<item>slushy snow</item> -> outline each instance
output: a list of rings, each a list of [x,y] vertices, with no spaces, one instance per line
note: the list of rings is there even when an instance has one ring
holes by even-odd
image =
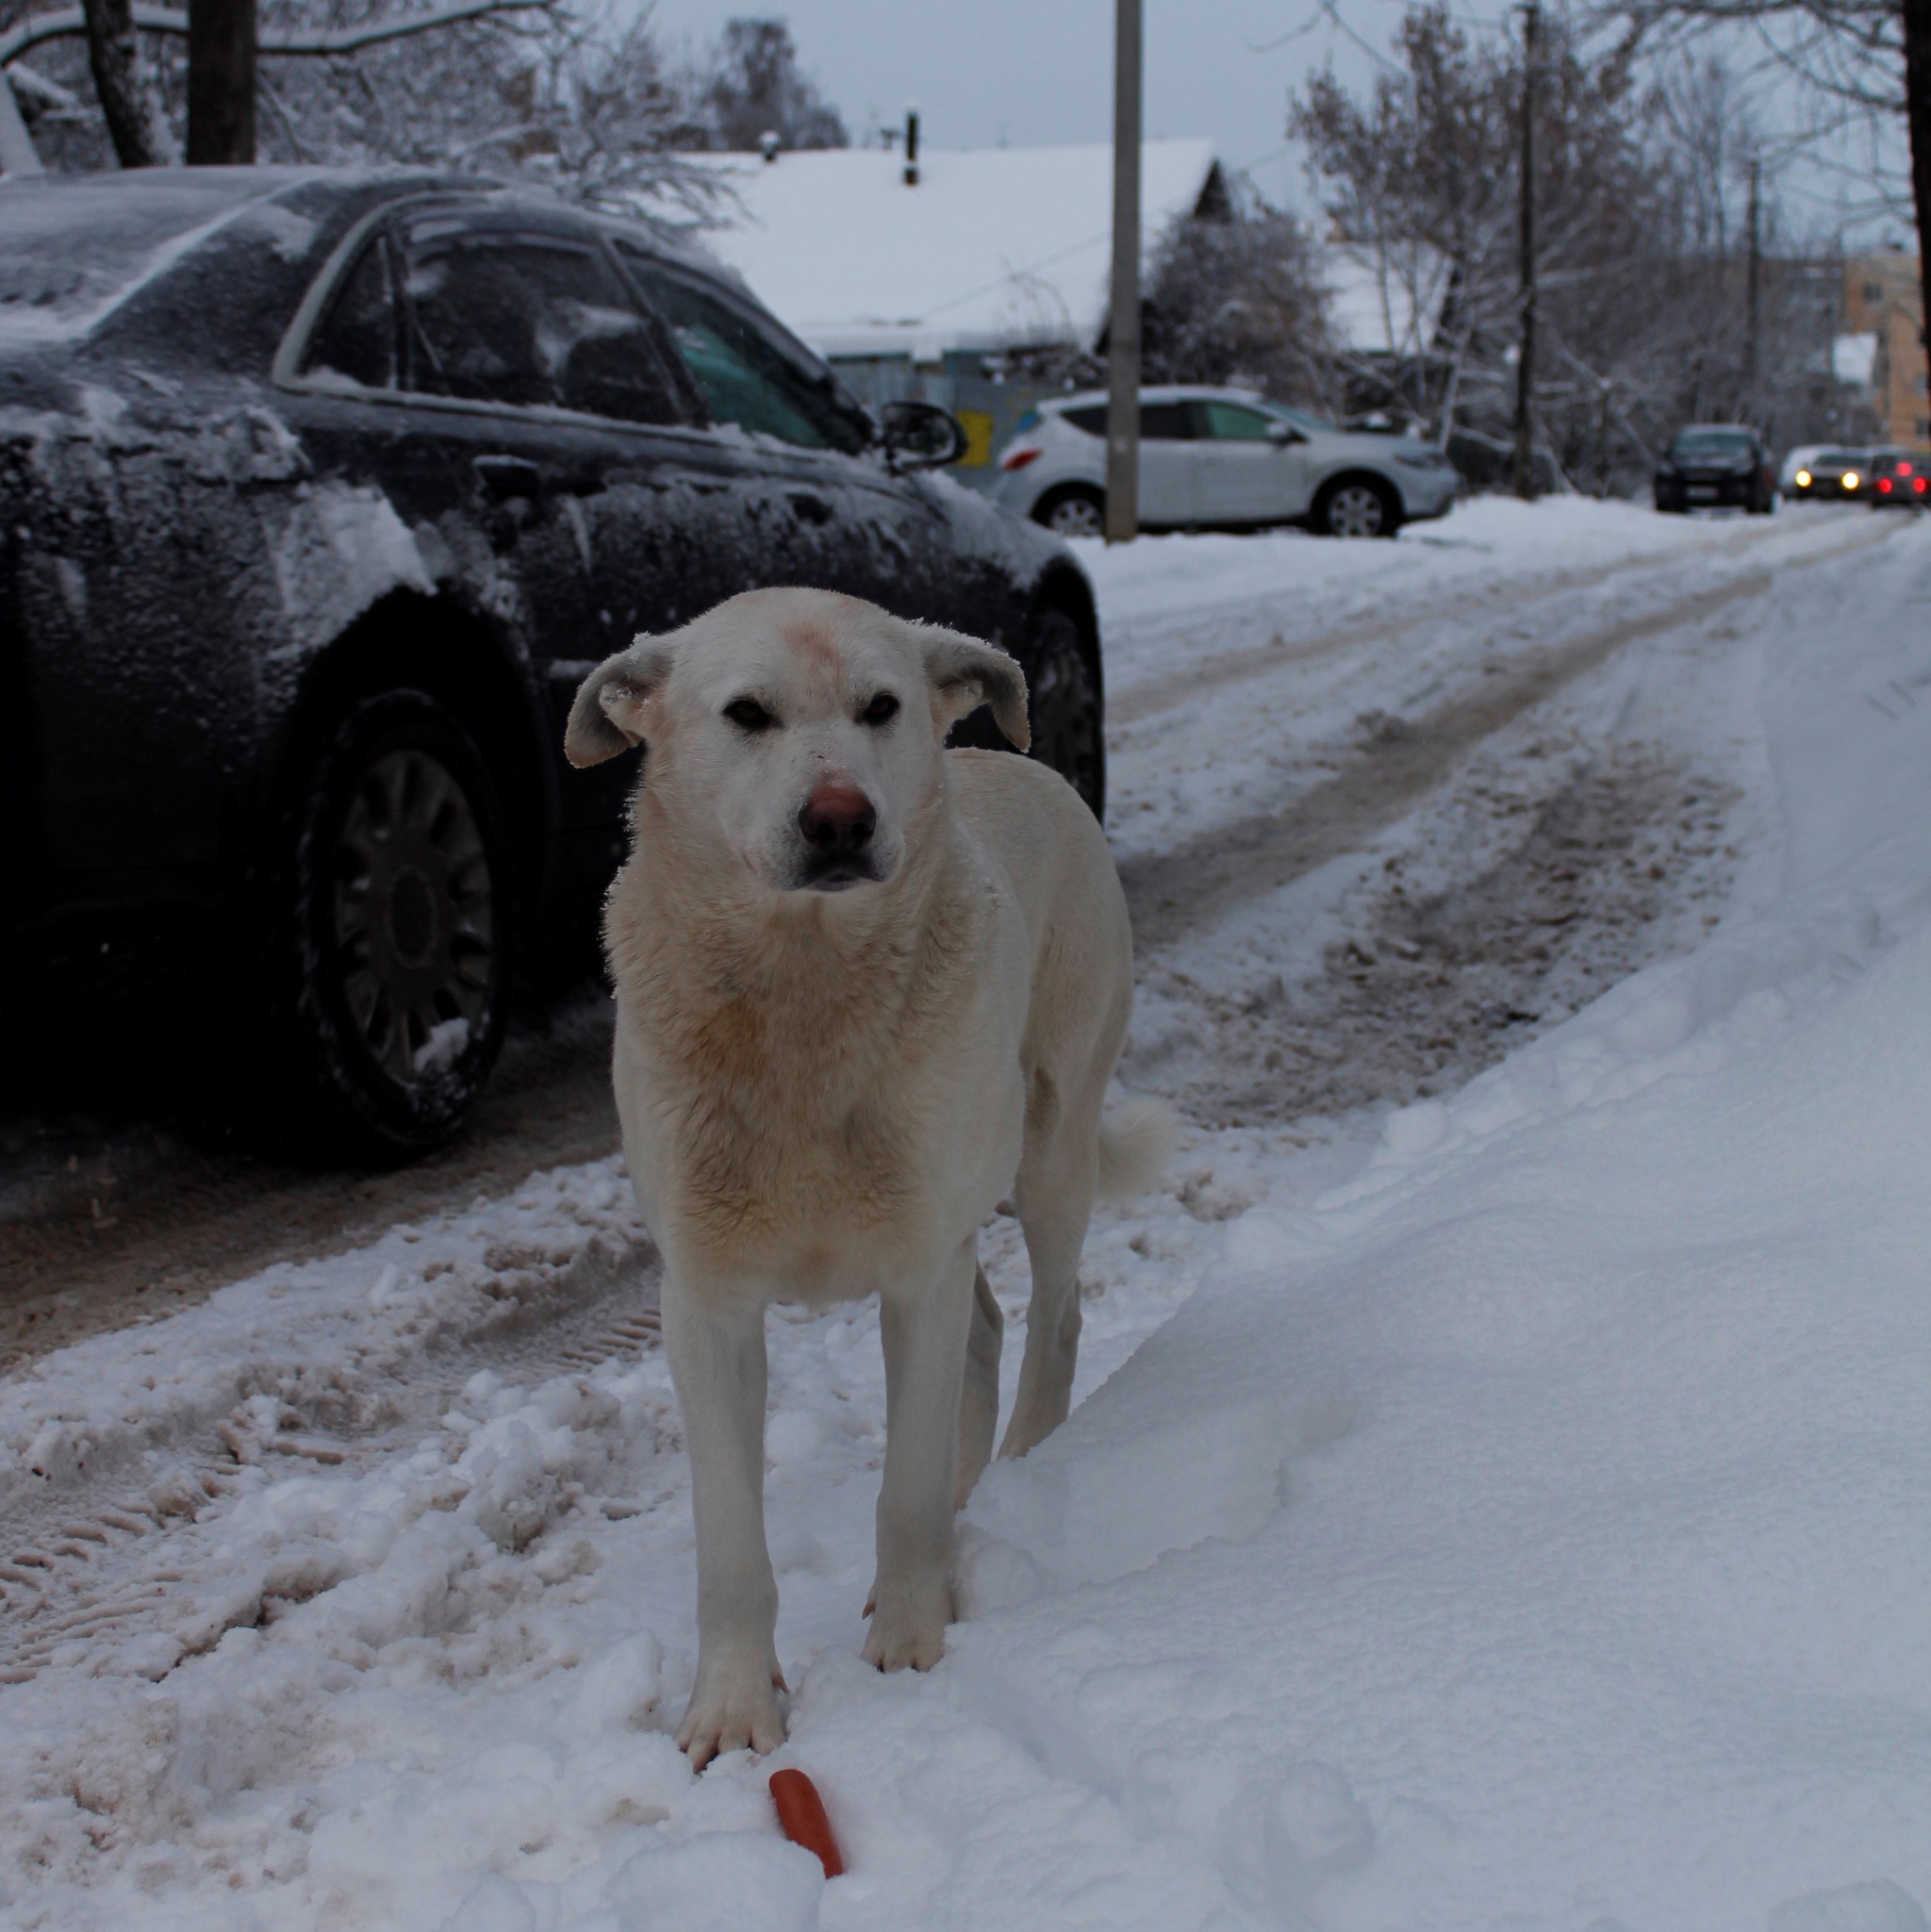
[[[1450,1094],[1382,1116],[1356,1142],[1194,1132],[1164,1194],[1099,1216],[1088,1252],[1081,1406],[1040,1450],[988,1472],[961,1523],[961,1620],[935,1672],[880,1677],[858,1659],[884,1410],[875,1311],[773,1313],[767,1501],[792,1727],[772,1760],[733,1755],[693,1780],[670,1736],[696,1662],[688,1472],[662,1353],[611,1346],[567,1373],[521,1374],[515,1338],[652,1265],[615,1160],[536,1177],[515,1197],[338,1259],[268,1272],[193,1311],[53,1354],[0,1389],[0,1488],[45,1501],[49,1564],[67,1493],[115,1481],[154,1519],[110,1597],[29,1645],[0,1698],[0,1919],[19,1928],[397,1928],[397,1932],[870,1932],[870,1928],[1613,1932],[1923,1932],[1931,1893],[1931,523],[1780,580],[1767,629],[1735,640],[1765,805],[1760,846],[1724,923]],[[778,1836],[764,1781],[779,1764],[805,1768],[821,1789],[850,1870],[835,1882]],[[1001,1219],[986,1234],[987,1271],[1010,1314],[1024,1306],[1017,1232]],[[185,1446],[219,1416],[234,1456],[198,1490]]]

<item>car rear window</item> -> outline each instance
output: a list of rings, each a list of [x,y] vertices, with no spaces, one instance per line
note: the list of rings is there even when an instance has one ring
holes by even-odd
[[[1723,456],[1731,457],[1749,454],[1753,447],[1749,431],[1716,428],[1684,432],[1677,437],[1672,447],[1675,455],[1694,458]]]
[[[225,180],[214,184],[191,177],[130,183],[122,177],[0,186],[0,317],[56,331],[85,323],[177,257],[200,234],[261,198],[260,187]]]

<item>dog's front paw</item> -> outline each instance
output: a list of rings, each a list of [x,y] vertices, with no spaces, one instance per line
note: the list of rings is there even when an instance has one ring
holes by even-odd
[[[776,1693],[784,1681],[773,1666],[763,1670],[727,1667],[708,1671],[701,1666],[677,1736],[677,1744],[688,1754],[693,1771],[701,1771],[712,1759],[727,1751],[748,1747],[759,1755],[768,1754],[784,1742],[786,1728]]]
[[[875,1590],[868,1634],[862,1653],[866,1660],[884,1672],[908,1668],[931,1670],[945,1654],[945,1628],[951,1619],[953,1607],[949,1584],[943,1579],[922,1587]]]

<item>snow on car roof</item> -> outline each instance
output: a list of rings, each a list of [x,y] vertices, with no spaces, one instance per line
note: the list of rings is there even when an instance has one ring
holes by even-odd
[[[768,164],[758,155],[732,154],[688,157],[718,174],[735,201],[705,241],[780,318],[821,354],[936,355],[950,348],[991,348],[1098,338],[1108,299],[1113,148],[1097,144],[922,153],[917,186],[905,185],[903,156],[879,148],[786,152]],[[1174,218],[1197,207],[1218,168],[1212,142],[1204,139],[1151,140],[1143,145],[1142,246],[1151,250]]]

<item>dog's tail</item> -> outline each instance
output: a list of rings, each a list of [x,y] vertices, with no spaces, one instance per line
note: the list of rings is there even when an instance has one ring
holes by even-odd
[[[1098,1139],[1098,1193],[1103,1199],[1120,1201],[1149,1192],[1159,1182],[1178,1143],[1178,1121],[1171,1109],[1162,1100],[1142,1097],[1129,1099],[1111,1112],[1101,1122]]]

